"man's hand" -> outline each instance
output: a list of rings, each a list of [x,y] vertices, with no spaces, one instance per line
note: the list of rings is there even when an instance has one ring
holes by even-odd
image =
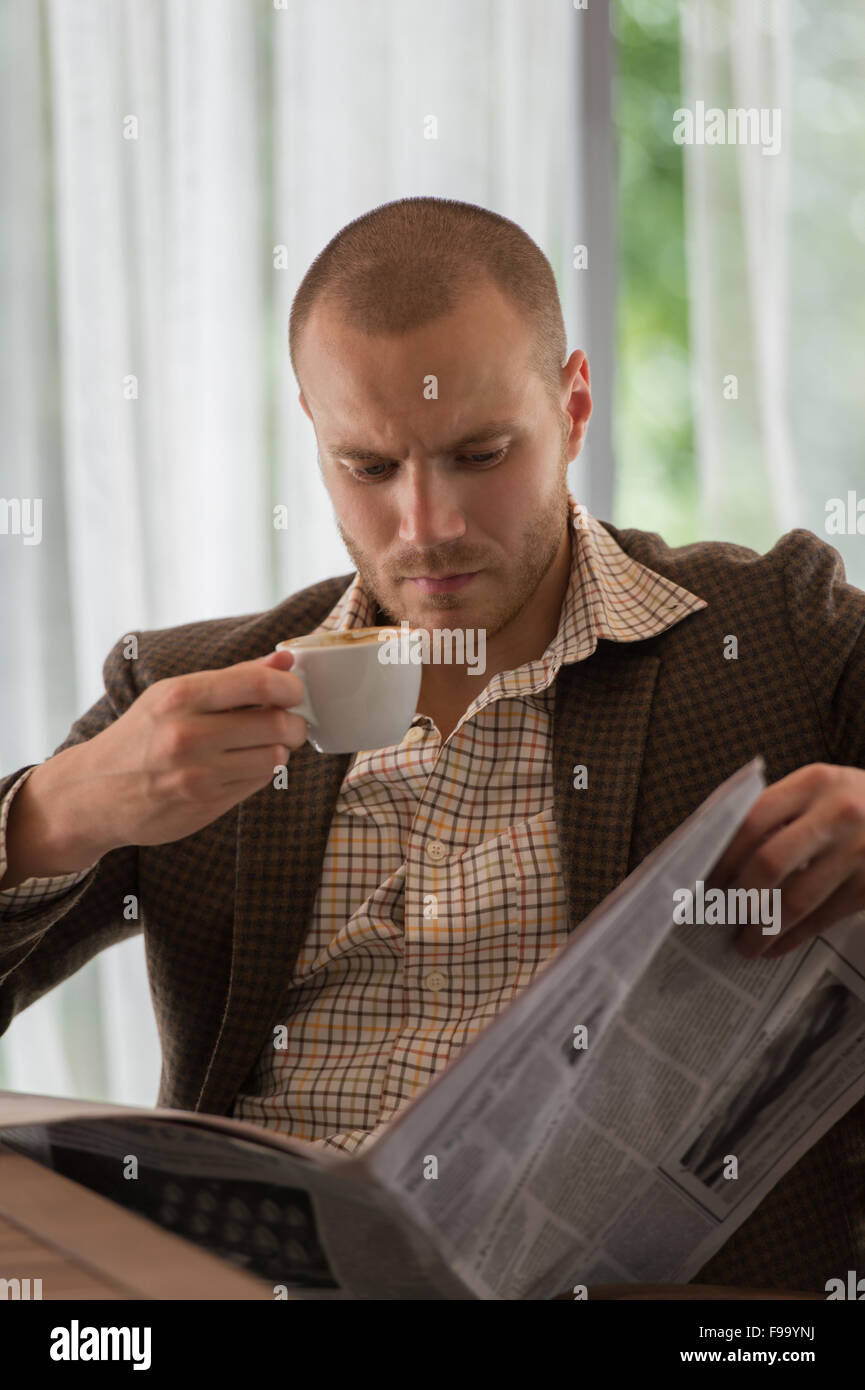
[[[180,839],[206,826],[267,783],[307,737],[307,722],[289,709],[303,699],[302,681],[290,670],[294,657],[285,649],[225,668],[161,679],[145,689],[124,714],[90,740],[63,750],[35,768],[12,800],[7,831],[8,868],[1,887],[13,887],[31,875],[59,874],[88,867],[110,850],[126,845],[157,845]]]
[[[744,956],[779,957],[844,918],[865,908],[865,771],[858,768],[817,763],[804,766],[764,790],[708,878],[706,888],[781,889],[781,935],[764,936],[760,922],[745,924],[735,944]]]

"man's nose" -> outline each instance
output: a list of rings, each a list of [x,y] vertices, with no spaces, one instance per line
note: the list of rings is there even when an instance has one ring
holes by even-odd
[[[456,491],[437,471],[432,469],[427,472],[418,471],[413,475],[406,473],[400,481],[396,499],[400,520],[400,540],[423,549],[443,545],[460,538],[466,532],[465,520]]]

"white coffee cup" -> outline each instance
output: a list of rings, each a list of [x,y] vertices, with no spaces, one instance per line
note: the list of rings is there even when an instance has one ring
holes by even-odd
[[[343,753],[392,746],[402,740],[416,711],[422,676],[422,665],[409,662],[390,664],[380,662],[381,636],[399,635],[399,628],[377,627],[329,632],[316,632],[278,643],[275,650],[291,650],[295,658],[291,670],[298,675],[304,690],[303,700],[288,709],[308,721],[308,742],[321,753]]]

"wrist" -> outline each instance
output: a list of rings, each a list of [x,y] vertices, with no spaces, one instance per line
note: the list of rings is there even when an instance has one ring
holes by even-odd
[[[65,750],[35,767],[12,800],[6,827],[6,872],[0,884],[1,892],[31,877],[47,877],[80,871],[90,867],[117,843],[108,839],[97,822],[92,783],[82,775],[80,754],[83,747],[76,746]]]

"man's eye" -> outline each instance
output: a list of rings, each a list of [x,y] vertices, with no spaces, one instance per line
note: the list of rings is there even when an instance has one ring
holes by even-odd
[[[353,468],[347,465],[347,470],[352,478],[362,482],[366,481],[371,482],[379,480],[383,475],[373,471],[377,469],[389,469],[392,465],[388,463],[379,463],[359,469]],[[499,461],[507,452],[507,445],[499,449],[485,453],[462,456],[482,467],[487,464]]]
[[[500,458],[508,451],[506,446],[496,450],[483,454],[467,455],[472,461],[481,463]]]
[[[391,466],[386,464],[377,464],[359,470],[348,466],[348,471],[351,476],[359,480],[367,479],[374,482],[375,477],[369,477],[374,468],[385,468]],[[382,475],[375,475],[376,477]]]

